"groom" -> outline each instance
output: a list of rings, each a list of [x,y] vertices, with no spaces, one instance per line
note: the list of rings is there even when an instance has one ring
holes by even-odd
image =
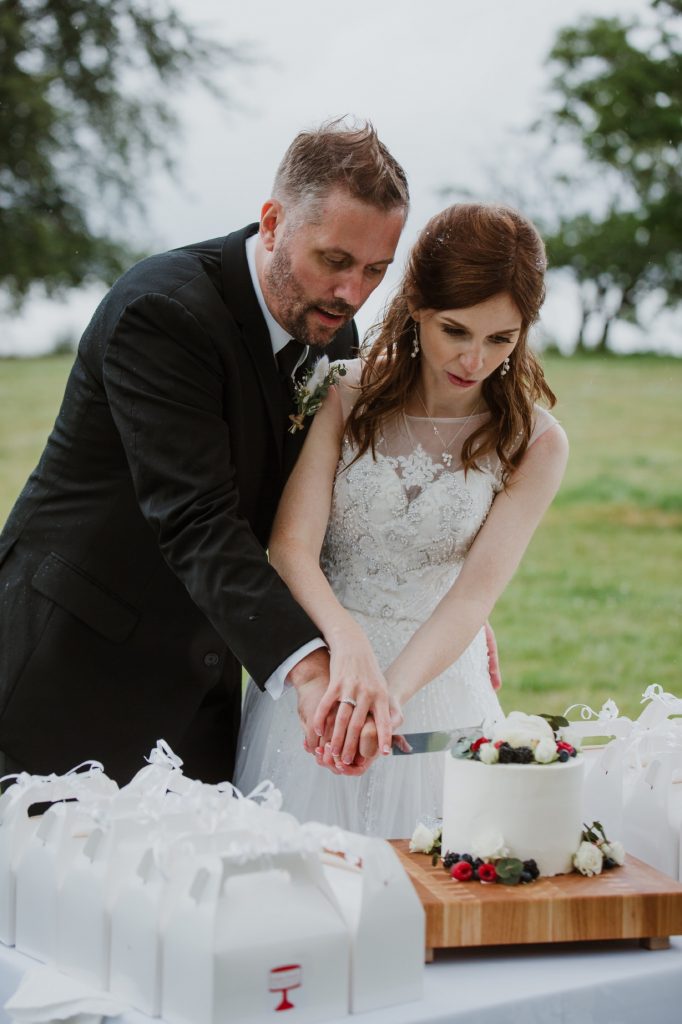
[[[10,771],[63,772],[86,758],[97,758],[120,784],[127,782],[160,736],[184,759],[187,774],[211,782],[231,778],[240,713],[241,665],[276,698],[286,683],[295,685],[307,743],[315,745],[312,717],[328,683],[328,657],[316,628],[269,565],[265,550],[278,499],[304,436],[287,434],[293,373],[324,350],[333,358],[350,356],[358,341],[352,316],[380,282],[393,257],[409,206],[405,174],[367,123],[357,128],[334,122],[298,135],[285,154],[259,222],[231,234],[146,259],[123,275],[101,303],[82,338],[58,417],[43,454],[0,534],[0,746]]]

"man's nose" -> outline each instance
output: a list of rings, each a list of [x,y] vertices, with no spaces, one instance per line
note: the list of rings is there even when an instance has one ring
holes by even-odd
[[[367,280],[360,270],[347,272],[335,282],[334,291],[334,298],[341,299],[357,310],[364,302],[373,289],[373,284],[367,281]]]

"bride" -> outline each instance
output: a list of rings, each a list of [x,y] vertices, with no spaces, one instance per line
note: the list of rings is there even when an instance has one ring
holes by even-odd
[[[377,752],[362,685],[379,681],[389,689],[395,733],[475,725],[502,713],[489,674],[484,625],[560,484],[568,454],[564,430],[537,401],[552,406],[556,400],[526,339],[544,298],[545,247],[533,225],[511,208],[458,203],[430,219],[413,248],[402,283],[367,355],[350,362],[314,421],[279,508],[270,545],[271,562],[323,634],[330,651],[330,686],[317,714],[321,739],[315,757],[334,770],[321,772],[302,746],[293,690],[276,702],[264,700],[252,682],[247,687],[235,782],[244,793],[268,778],[283,792],[284,808],[303,820],[316,820],[391,839],[410,835],[419,816],[441,814],[442,756],[379,757],[367,768],[352,756],[360,736],[360,753],[368,759]]]

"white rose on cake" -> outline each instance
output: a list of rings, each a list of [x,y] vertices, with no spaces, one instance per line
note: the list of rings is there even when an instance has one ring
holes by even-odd
[[[557,760],[558,756],[556,742],[552,739],[543,738],[538,743],[535,749],[534,754],[535,760],[541,764],[548,764]]]
[[[502,721],[495,725],[492,738],[494,742],[500,741],[505,742],[514,748],[525,747],[535,748],[543,740],[550,740],[556,745],[554,739],[554,733],[550,724],[545,718],[535,715],[528,715],[522,712],[513,711]]]
[[[594,843],[583,841],[580,845],[573,859],[574,866],[580,873],[588,877],[600,874],[603,866],[603,856],[601,850]]]
[[[431,853],[435,845],[440,840],[442,828],[439,826],[435,828],[430,828],[422,822],[417,824],[410,841],[408,850],[412,853]]]
[[[616,865],[621,866],[625,863],[625,849],[622,843],[618,841],[614,841],[612,842],[604,842],[600,848],[604,857],[613,861]]]
[[[479,857],[483,860],[494,860],[508,856],[509,851],[505,844],[502,834],[491,829],[490,831],[479,833],[472,842],[471,847],[471,852],[474,857]]]
[[[481,744],[478,750],[479,759],[482,763],[490,765],[495,764],[499,761],[499,751],[493,742],[486,742]]]

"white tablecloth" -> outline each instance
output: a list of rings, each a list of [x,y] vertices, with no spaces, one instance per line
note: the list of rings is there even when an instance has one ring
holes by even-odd
[[[417,1002],[344,1018],[346,1024],[517,1024],[682,1024],[682,937],[676,937],[668,950],[648,951],[633,943],[596,943],[502,948],[437,953],[435,962],[426,966],[424,999]],[[23,971],[37,962],[0,945],[0,1006],[4,1003],[17,987]],[[116,1020],[122,1024],[150,1024],[151,1019],[133,1010]],[[7,1015],[0,1011],[0,1024],[8,1024]]]

